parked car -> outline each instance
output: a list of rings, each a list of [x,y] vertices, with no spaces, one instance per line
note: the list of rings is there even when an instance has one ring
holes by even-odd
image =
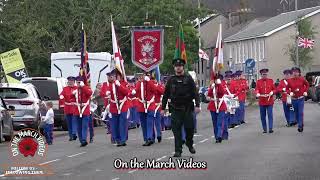
[[[319,102],[320,100],[320,76],[317,76],[312,83],[311,85],[310,83],[310,89],[309,87],[308,95],[312,101],[317,102]]]
[[[208,91],[208,87],[200,87],[199,90],[200,102],[209,103],[209,102],[206,97]]]
[[[41,116],[39,112],[40,105],[42,102],[38,91],[34,85],[30,84],[26,84],[2,83],[0,86],[0,95],[8,106],[14,106],[15,108],[14,114],[12,115],[13,121],[13,126],[14,130],[19,130],[25,128],[31,128],[38,129],[38,126],[41,120]]]
[[[13,121],[11,116],[11,112],[13,112],[15,108],[14,106],[7,106],[1,96],[0,99],[0,143],[4,141],[2,140],[9,141],[12,139],[13,135]]]
[[[20,81],[23,83],[30,83],[34,85],[37,89],[39,92],[41,98],[44,102],[49,101],[53,102],[53,108],[55,116],[55,124],[54,122],[55,127],[61,127],[65,130],[67,130],[67,124],[65,120],[64,119],[64,113],[63,108],[60,108],[59,103],[59,96],[63,89],[67,84],[67,79],[63,78],[42,77],[32,77],[30,78],[25,78]]]

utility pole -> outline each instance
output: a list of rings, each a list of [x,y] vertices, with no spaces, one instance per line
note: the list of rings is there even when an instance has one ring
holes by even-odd
[[[299,44],[298,40],[299,34],[299,29],[298,25],[299,19],[298,17],[296,24],[296,66],[299,67],[300,67],[299,62],[299,49],[298,44]],[[295,0],[295,11],[298,11],[298,0]]]
[[[198,23],[197,21],[198,25],[198,42],[199,50],[201,49],[201,27],[200,14],[201,16],[200,11],[201,7],[200,0],[198,0]],[[202,83],[202,80],[204,80],[204,84],[201,84],[202,85],[203,87],[206,83],[206,78],[207,64],[204,65],[203,63],[200,64],[205,66],[204,76],[202,75],[204,74],[201,74],[202,78],[201,79],[201,83]],[[203,61],[199,55],[199,59],[198,63],[201,63],[199,62]],[[199,72],[200,75],[200,69],[198,70]],[[200,67],[203,68],[204,68],[204,67]],[[199,53],[199,51],[197,52]]]

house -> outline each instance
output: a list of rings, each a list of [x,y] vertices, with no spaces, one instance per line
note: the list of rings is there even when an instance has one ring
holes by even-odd
[[[296,24],[299,19],[308,19],[316,29],[317,32],[320,32],[320,6],[310,8],[284,13],[247,28],[225,39],[224,60],[225,64],[230,64],[229,69],[234,70],[245,70],[244,64],[247,59],[255,59],[256,65],[251,75],[256,78],[259,76],[259,70],[262,68],[270,68],[270,77],[274,79],[281,78],[283,70],[294,66],[295,64],[290,59],[288,52],[288,46],[295,43],[295,37],[297,33]],[[314,53],[311,55],[314,57],[312,65],[304,71],[311,71],[320,70],[320,33],[317,33],[315,39]]]

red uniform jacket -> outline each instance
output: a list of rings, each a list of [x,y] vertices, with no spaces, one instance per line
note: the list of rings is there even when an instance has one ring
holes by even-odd
[[[128,90],[129,93],[127,97],[128,99],[128,104],[129,108],[130,108],[134,107],[134,103],[135,95],[132,94],[132,90],[136,89],[134,88],[136,87],[132,86],[129,85],[127,86]]]
[[[155,111],[156,107],[155,102],[155,96],[157,87],[155,86],[155,82],[152,80],[148,81],[142,81],[137,82],[136,87],[137,106],[137,112],[145,112],[145,105],[148,111]],[[143,100],[147,102],[144,103],[142,102]],[[143,96],[145,97],[142,97],[142,93],[143,93]],[[142,92],[142,87],[143,87],[143,91]],[[149,107],[146,106],[150,105],[149,106]]]
[[[126,85],[128,84],[122,80],[120,83],[120,86],[118,86],[114,83],[110,83],[109,89],[111,97],[110,102],[110,112],[114,114],[119,114],[118,109],[119,107],[120,112],[127,112],[129,108],[129,104],[127,100],[127,95],[128,97],[129,90]],[[118,102],[116,105],[116,101]],[[118,106],[117,105],[118,103]]]
[[[287,101],[287,97],[288,85],[288,80],[282,79],[279,84],[277,88],[278,93],[281,93],[282,97],[282,101],[285,102]],[[285,89],[285,91],[282,90]]]
[[[158,113],[162,108],[161,107],[161,100],[162,102],[161,96],[164,94],[165,88],[162,84],[158,84],[157,87],[155,97],[156,109]]]
[[[74,103],[76,102],[75,97],[72,93],[78,87],[74,86],[72,87],[68,86],[66,88],[65,86],[60,94],[59,103],[61,107],[64,107],[64,114],[67,115],[72,115],[74,113],[73,110]]]
[[[299,98],[303,96],[303,93],[308,91],[309,87],[309,83],[302,77],[298,77],[296,78],[294,77],[289,80],[288,81],[288,93],[293,92],[293,98]]]
[[[227,94],[226,90],[223,86],[223,84],[217,85],[216,83],[215,87],[216,85],[216,93],[217,91],[216,95],[218,96],[216,96],[218,100],[217,101],[218,108],[220,103],[221,103],[219,110],[220,112],[222,111],[226,111],[227,109],[227,107],[224,101],[220,99],[226,94]],[[215,105],[215,101],[214,100],[210,100],[209,104],[207,109],[210,111],[216,112],[216,108],[217,109]],[[208,90],[208,97],[213,98],[214,98],[213,91],[212,87],[211,86]],[[221,101],[223,102],[220,102]]]
[[[249,89],[249,87],[246,80],[245,79],[242,79],[238,80],[239,85],[239,89],[238,96],[240,102],[245,102],[246,98],[246,94],[248,89]]]
[[[259,98],[259,105],[265,106],[268,105],[272,105],[274,104],[274,100],[272,95],[270,98],[268,96],[271,91],[275,94],[277,92],[275,87],[274,82],[272,79],[268,79],[268,78],[266,79],[259,79],[256,86],[255,93],[258,94],[258,92],[261,96]],[[267,96],[268,97],[263,97],[263,96]]]
[[[108,90],[110,85],[110,83],[108,82],[107,82],[103,83],[103,84],[100,91],[100,95],[104,100],[104,106],[107,107],[109,103],[109,97],[106,96],[106,92],[110,90]]]
[[[90,115],[90,100],[93,92],[92,91],[89,86],[85,86],[81,87],[77,87],[77,89],[73,91],[76,93],[74,95],[75,99],[79,99],[78,100],[78,102],[76,101],[76,105],[73,106],[74,111],[74,115],[79,116],[81,111],[83,112],[82,114],[83,116],[87,116]],[[80,110],[79,112],[79,108],[80,106]]]

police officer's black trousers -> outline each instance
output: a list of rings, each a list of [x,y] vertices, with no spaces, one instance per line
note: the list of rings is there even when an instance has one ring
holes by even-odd
[[[175,152],[179,152],[182,153],[182,126],[184,125],[185,130],[186,134],[186,144],[188,147],[192,147],[193,145],[194,126],[193,121],[193,111],[191,110],[183,111],[185,110],[172,110],[171,116],[172,120],[172,130],[174,135],[175,143]]]

